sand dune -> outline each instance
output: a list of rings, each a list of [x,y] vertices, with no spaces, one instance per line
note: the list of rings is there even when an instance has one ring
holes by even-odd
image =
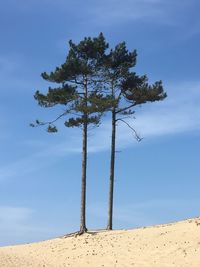
[[[94,267],[111,266],[127,267],[132,266],[138,267],[142,266],[163,267],[168,267],[172,266],[179,267],[200,267],[200,217],[191,219],[175,223],[130,230],[101,231],[97,232],[90,232],[81,236],[71,236],[58,238],[42,242],[16,246],[4,247],[0,248],[0,267],[27,267],[32,266],[37,267],[71,266],[75,267],[90,266]]]

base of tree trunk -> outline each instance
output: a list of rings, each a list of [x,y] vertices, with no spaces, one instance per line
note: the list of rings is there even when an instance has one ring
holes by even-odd
[[[86,227],[82,227],[77,233],[76,235],[81,235],[87,232],[88,231]]]
[[[64,238],[70,237],[74,236],[75,237],[83,234],[87,232],[88,232],[87,228],[82,228],[84,229],[81,229],[78,231],[67,234],[61,237]]]
[[[108,226],[107,226],[106,230],[113,230],[112,227]]]

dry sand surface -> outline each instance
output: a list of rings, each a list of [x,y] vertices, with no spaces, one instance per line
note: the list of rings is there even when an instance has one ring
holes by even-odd
[[[142,266],[163,267],[168,267],[172,266],[179,267],[185,266],[192,267],[200,267],[200,217],[170,224],[161,225],[131,230],[121,230],[93,232],[79,236],[71,236],[58,238],[42,242],[16,246],[4,247],[0,248],[0,267],[27,267],[32,266],[37,267],[71,266],[75,267],[90,266],[94,267],[111,266],[127,267],[132,266],[138,267]]]

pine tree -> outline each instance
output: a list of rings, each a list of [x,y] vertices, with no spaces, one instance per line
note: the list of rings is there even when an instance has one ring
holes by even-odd
[[[110,96],[104,96],[101,92],[101,74],[102,60],[108,46],[102,33],[96,38],[85,38],[77,45],[70,40],[69,43],[69,51],[65,61],[60,67],[56,67],[55,71],[48,74],[46,72],[42,73],[42,78],[50,82],[56,83],[60,85],[59,87],[55,88],[50,87],[47,94],[43,94],[38,91],[37,90],[34,96],[40,106],[47,108],[59,105],[64,106],[64,111],[56,118],[52,121],[48,122],[42,122],[37,119],[35,124],[31,124],[31,126],[48,125],[47,132],[57,132],[57,128],[55,122],[65,116],[67,119],[64,123],[66,127],[82,127],[82,168],[81,191],[80,232],[79,233],[81,234],[87,231],[86,222],[86,184],[87,162],[87,150],[88,128],[90,124],[97,126],[99,125],[102,114],[110,104]]]
[[[139,142],[141,140],[134,128],[127,122],[126,118],[134,114],[134,107],[148,102],[153,102],[162,100],[167,96],[163,89],[162,82],[160,81],[156,82],[152,85],[148,85],[148,79],[146,75],[140,76],[131,70],[134,66],[135,68],[137,55],[136,50],[130,52],[127,50],[125,42],[122,42],[117,45],[114,50],[111,49],[110,53],[105,57],[104,62],[104,68],[103,73],[106,84],[110,84],[106,88],[106,94],[112,98],[112,106],[110,110],[112,115],[111,125],[112,123],[111,147],[110,170],[109,188],[108,219],[107,229],[112,231],[113,225],[113,202],[114,182],[115,160],[116,134],[116,130],[117,122],[121,121],[124,123],[133,131],[136,138]]]

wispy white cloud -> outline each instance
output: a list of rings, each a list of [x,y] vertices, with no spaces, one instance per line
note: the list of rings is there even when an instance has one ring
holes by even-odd
[[[191,82],[192,83],[185,83],[177,85],[171,85],[170,88],[167,99],[158,103],[148,104],[148,107],[143,106],[136,110],[135,119],[130,119],[126,120],[137,132],[140,136],[144,138],[144,142],[159,137],[163,137],[176,134],[191,133],[193,132],[200,133],[200,82],[195,83]],[[109,149],[110,145],[110,137],[111,133],[110,128],[110,122],[106,121],[102,128],[97,131],[93,138],[91,138],[89,151],[96,152]],[[120,122],[117,128],[117,143],[118,147],[128,147],[136,144],[134,140],[132,131],[124,123]]]
[[[25,243],[36,242],[53,238],[64,235],[67,232],[72,232],[76,230],[78,226],[77,220],[78,221],[76,213],[70,212],[70,219],[68,214],[63,214],[62,209],[60,212],[60,209],[54,210],[53,214],[46,211],[51,207],[46,207],[45,212],[38,207],[33,209],[28,207],[19,206],[13,205],[1,205],[0,208],[0,246],[12,245]]]
[[[1,238],[0,242],[0,246],[10,245],[30,242],[37,241],[41,240],[43,238],[48,237],[54,232],[52,227],[47,222],[45,224],[38,220],[37,216],[35,216],[35,211],[31,209],[26,207],[12,206],[0,206],[0,234]]]
[[[130,119],[126,121],[133,126],[140,136],[144,138],[143,143],[144,144],[156,138],[163,138],[167,136],[181,134],[200,133],[200,82],[194,83],[195,82],[176,85],[169,85],[168,98],[162,102],[158,103],[148,104],[147,107],[144,105],[136,110],[136,119]],[[55,142],[50,144],[48,140],[41,140],[37,141],[31,140],[23,141],[22,147],[29,150],[30,146],[31,146],[30,152],[36,146],[36,152],[10,163],[1,167],[0,174],[0,179],[1,181],[6,179],[33,172],[52,164],[62,157],[81,153],[81,135],[79,130],[65,136],[64,135]],[[106,151],[110,149],[111,126],[110,121],[107,119],[103,122],[101,127],[89,132],[89,136],[88,149],[89,153],[96,153]],[[137,143],[134,138],[132,131],[122,122],[117,125],[117,149],[126,148],[136,145]],[[73,130],[67,130],[71,132]]]
[[[162,1],[143,1],[133,0],[135,1],[128,0],[121,2],[123,1],[117,1],[111,0],[109,1],[103,1],[96,3],[93,5],[91,7],[88,11],[90,14],[90,18],[93,18],[94,22],[104,24],[110,24],[123,23],[124,21],[137,20],[146,19],[154,17],[159,17],[163,14],[163,10],[161,6],[160,8],[160,2]]]
[[[33,92],[37,89],[34,88],[39,88],[41,85],[42,80],[37,77],[33,78],[35,76],[29,76],[32,70],[33,72],[33,66],[31,67],[30,65],[30,72],[28,76],[27,73],[26,61],[23,56],[23,55],[15,53],[16,54],[6,54],[4,55],[0,54],[0,77],[1,83],[0,88],[0,92],[2,96],[6,95],[5,99],[8,99],[8,93],[11,92],[13,93],[21,91],[26,92]]]
[[[103,1],[92,3],[89,8],[85,11],[90,14],[89,18],[96,24],[106,25],[121,24],[125,22],[136,21],[149,21],[157,24],[164,25],[174,25],[179,24],[179,18],[174,14],[178,12],[183,12],[189,8],[192,4],[187,1],[182,1],[181,3],[178,1],[151,0],[127,0],[123,1],[117,0],[111,0],[107,1],[103,0]]]
[[[33,214],[33,210],[23,207],[4,206],[0,206],[0,232],[1,238],[0,245],[7,245],[11,243],[11,242],[15,243],[16,239],[20,237],[20,235],[28,234],[27,227],[27,225]]]
[[[141,131],[143,135],[149,137],[164,136],[170,134],[182,133],[186,133],[195,131],[199,132],[200,128],[200,108],[199,104],[200,98],[200,83],[192,83],[185,83],[177,85],[169,86],[170,87],[167,99],[162,102],[156,104],[152,104],[150,110],[146,111],[140,115],[139,112],[137,118],[135,122],[135,126]]]
[[[107,25],[120,24],[127,21],[145,20],[150,21],[148,20],[154,21],[157,23],[174,25],[177,21],[177,16],[174,16],[174,12],[175,13],[185,10],[196,2],[195,0],[188,1],[186,0],[181,1],[176,0],[172,1],[172,0],[167,1],[163,0],[126,0],[122,1],[118,0],[106,0],[98,1],[86,0],[83,6],[80,0],[73,0],[68,1],[60,0],[56,1],[50,0],[45,0],[41,1],[37,0],[34,1],[32,0],[28,2],[23,0],[23,4],[14,6],[18,11],[32,14],[37,11],[38,13],[38,7],[40,7],[42,11],[48,3],[49,10],[55,9],[55,7],[58,12],[65,11],[67,15],[75,11],[74,10],[78,11],[74,15],[81,20],[83,24],[89,21],[92,21],[94,26],[97,25]]]
[[[29,219],[33,213],[33,210],[27,208],[21,207],[2,206],[0,206],[0,207],[0,220],[1,226],[4,225],[8,226],[7,225],[12,223],[16,224]]]
[[[80,152],[80,147],[77,146],[78,142],[78,138],[75,143],[71,142],[71,144],[66,144],[66,142],[56,144],[55,146],[47,146],[50,144],[48,143],[45,145],[42,143],[37,142],[32,144],[30,140],[27,143],[27,145],[24,145],[24,149],[31,146],[35,146],[36,145],[38,149],[38,152],[32,153],[23,157],[19,159],[17,159],[3,166],[1,166],[0,173],[0,181],[4,181],[9,178],[19,177],[17,178],[23,177],[23,176],[34,172],[47,167],[48,166],[56,162],[63,156],[71,155],[75,153]]]
[[[148,226],[158,224],[166,223],[198,216],[199,207],[200,199],[193,199],[172,198],[168,199],[154,199],[147,201],[142,202],[130,203],[115,204],[114,209],[114,221],[115,229],[123,225],[124,228],[130,228]],[[94,217],[102,222],[107,220],[107,203],[98,202],[96,203],[89,203],[88,208],[88,212],[90,216]]]
[[[12,120],[8,117],[12,112],[12,117],[13,119],[13,114],[18,112],[12,110],[12,104],[19,103],[20,95],[17,95],[17,100],[15,93],[24,90],[22,94],[27,93],[32,96],[32,91],[35,91],[40,82],[35,82],[32,74],[32,77],[29,76],[31,72],[30,68],[34,69],[30,65],[28,70],[27,66],[27,62],[22,54],[14,51],[8,53],[4,53],[0,52],[0,78],[1,82],[0,89],[0,113],[1,131],[3,131],[2,122]],[[23,101],[23,107],[29,100],[27,99]]]

